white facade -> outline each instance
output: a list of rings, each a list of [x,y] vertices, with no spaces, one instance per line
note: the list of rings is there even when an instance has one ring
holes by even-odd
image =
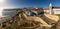
[[[50,10],[43,10],[46,12],[50,14],[60,14],[60,6],[59,8],[55,7],[57,8],[51,8],[53,7],[51,3],[50,2],[49,9]]]
[[[49,14],[53,14],[54,12],[52,8],[52,4],[50,2],[49,8],[43,11]]]
[[[44,12],[51,12],[48,10],[44,10]]]
[[[54,10],[54,14],[60,14],[60,9],[52,9]]]

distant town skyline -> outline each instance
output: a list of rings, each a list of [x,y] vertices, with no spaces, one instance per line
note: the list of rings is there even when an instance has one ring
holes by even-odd
[[[60,0],[3,0],[5,1],[3,5],[2,3],[2,6],[1,5],[0,3],[1,8],[3,6],[4,7],[30,7],[34,6],[41,7],[48,7],[51,2],[53,5],[54,6],[60,6]]]

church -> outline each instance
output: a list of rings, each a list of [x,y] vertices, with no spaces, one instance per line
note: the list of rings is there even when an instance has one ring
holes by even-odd
[[[45,13],[54,14],[60,14],[60,7],[58,6],[54,6],[50,3],[49,7],[47,8],[43,8]]]

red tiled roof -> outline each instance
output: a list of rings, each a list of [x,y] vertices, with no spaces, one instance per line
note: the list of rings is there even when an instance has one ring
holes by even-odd
[[[43,10],[49,10],[49,8],[43,8]]]
[[[60,9],[59,5],[58,7],[51,7],[54,9]]]
[[[33,8],[32,10],[38,11],[39,10],[43,10],[43,8]]]

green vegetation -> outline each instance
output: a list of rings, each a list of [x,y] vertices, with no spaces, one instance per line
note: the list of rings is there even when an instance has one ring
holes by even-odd
[[[10,26],[8,27],[4,28],[6,29],[14,29]]]
[[[55,14],[58,16],[60,16],[60,14]]]

